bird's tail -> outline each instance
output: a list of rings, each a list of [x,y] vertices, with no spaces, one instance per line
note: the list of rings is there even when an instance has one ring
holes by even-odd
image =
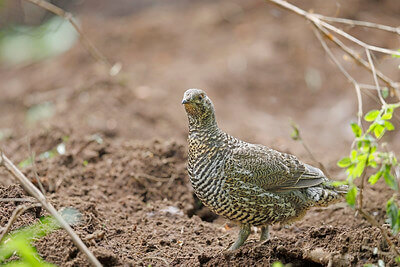
[[[337,186],[331,183],[327,182],[319,186],[307,188],[307,193],[308,197],[312,203],[312,206],[327,206],[334,203],[341,201],[343,197],[347,192],[348,190],[348,186],[346,185],[341,185]]]

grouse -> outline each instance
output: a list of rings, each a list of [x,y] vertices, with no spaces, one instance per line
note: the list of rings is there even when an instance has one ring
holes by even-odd
[[[240,247],[246,240],[250,233],[251,226],[261,226],[261,241],[269,239],[268,226],[275,223],[290,223],[303,217],[308,209],[314,206],[326,206],[340,200],[347,190],[347,186],[335,187],[331,185],[329,180],[320,169],[301,162],[293,155],[282,153],[259,144],[253,144],[245,142],[233,137],[219,129],[216,120],[213,104],[204,91],[197,89],[189,89],[184,93],[183,102],[188,118],[189,124],[188,147],[188,174],[195,193],[200,200],[214,212],[240,224],[239,237],[229,249],[234,250]]]

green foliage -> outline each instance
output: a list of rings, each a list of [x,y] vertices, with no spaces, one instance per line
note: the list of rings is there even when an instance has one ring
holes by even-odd
[[[388,187],[392,189],[395,193],[399,191],[399,186],[397,180],[393,174],[395,168],[400,166],[394,152],[382,149],[382,146],[378,142],[384,135],[387,131],[391,131],[395,129],[394,125],[390,121],[396,108],[400,108],[400,104],[389,104],[382,106],[381,110],[371,110],[364,116],[364,120],[370,123],[365,133],[361,126],[355,123],[350,124],[355,137],[355,147],[351,150],[350,155],[339,160],[337,164],[340,168],[345,168],[348,175],[347,182],[351,186],[346,196],[346,201],[351,207],[355,207],[358,192],[357,187],[353,181],[365,174],[367,167],[376,170],[368,177],[368,182],[372,185],[376,184],[382,176]],[[393,196],[387,203],[386,209],[389,223],[394,234],[397,234],[400,230],[400,212]]]
[[[352,207],[354,207],[356,202],[357,192],[357,187],[353,185],[352,185],[348,191],[346,195],[346,200],[348,204]]]
[[[55,230],[60,228],[57,220],[50,216],[41,218],[41,219],[38,223],[15,231],[4,237],[4,241],[0,243],[0,265],[9,267],[14,266],[39,266],[37,267],[55,266],[55,265],[45,262],[40,256],[36,250],[31,244],[36,240],[46,235]],[[80,221],[80,215],[78,211],[74,209],[65,209],[62,213],[63,218],[70,224],[74,224]],[[7,263],[5,261],[15,254],[16,254],[21,258]]]
[[[301,139],[299,130],[297,125],[293,122],[291,122],[291,126],[293,130],[291,134],[291,138],[296,141],[300,140]]]
[[[387,203],[386,211],[388,218],[387,222],[390,224],[393,234],[395,235],[399,232],[400,228],[400,212],[398,207],[394,200],[393,196]]]
[[[7,63],[11,65],[16,64],[22,64],[37,61],[60,54],[68,50],[78,40],[78,35],[72,25],[59,16],[55,16],[45,21],[42,25],[32,27],[16,25],[11,28],[5,28],[0,31],[0,61]]]
[[[284,264],[279,261],[277,261],[273,263],[272,266],[273,267],[284,267]]]

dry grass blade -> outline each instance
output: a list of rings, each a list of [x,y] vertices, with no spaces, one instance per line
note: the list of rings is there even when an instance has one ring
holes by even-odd
[[[102,266],[98,260],[73,230],[70,226],[57,211],[51,203],[49,203],[39,189],[35,187],[32,183],[5,155],[0,149],[0,165],[6,168],[19,182],[23,187],[29,194],[37,199],[42,205],[59,223],[61,227],[65,229],[70,236],[75,245],[87,256],[90,263],[94,266]]]

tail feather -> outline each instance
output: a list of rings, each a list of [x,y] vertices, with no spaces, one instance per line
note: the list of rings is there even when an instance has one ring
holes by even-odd
[[[348,190],[348,186],[346,185],[334,186],[330,184],[325,184],[325,183],[321,186],[307,188],[306,192],[309,199],[310,199],[312,207],[313,206],[321,206],[323,207],[340,201],[347,192]]]

